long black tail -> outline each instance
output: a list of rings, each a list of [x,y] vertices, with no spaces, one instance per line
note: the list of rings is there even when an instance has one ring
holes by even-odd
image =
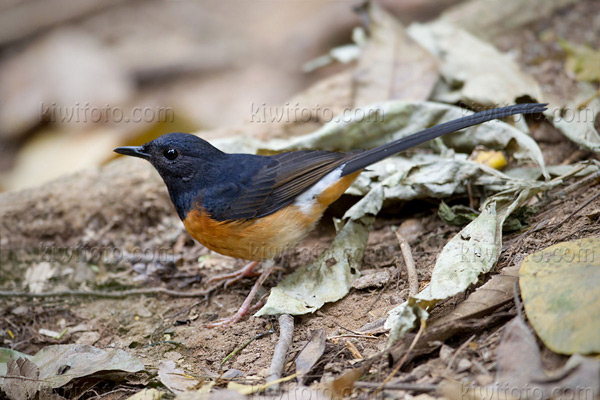
[[[429,128],[397,140],[363,152],[358,154],[344,165],[342,172],[342,176],[344,176],[364,168],[383,159],[428,141],[452,132],[495,119],[503,118],[511,115],[520,114],[529,114],[540,113],[546,110],[546,104],[534,103],[521,104],[478,112],[474,114]]]

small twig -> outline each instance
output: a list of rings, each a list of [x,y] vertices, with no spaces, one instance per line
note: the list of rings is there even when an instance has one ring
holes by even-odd
[[[591,174],[580,180],[575,182],[552,194],[548,194],[547,199],[539,203],[538,206],[544,206],[571,193],[580,188],[591,184],[600,179],[600,171]],[[572,172],[568,177],[572,176],[583,170],[585,167],[581,166],[581,167]]]
[[[446,368],[446,371],[450,371],[456,359],[461,352],[475,339],[476,335],[472,335],[472,336],[457,348],[452,357]]]
[[[409,289],[409,294],[412,298],[414,296],[418,293],[419,287],[418,276],[416,270],[415,265],[410,246],[404,237],[403,237],[397,229],[395,233],[400,246],[404,260],[407,272]]]
[[[294,327],[294,320],[292,316],[288,314],[284,314],[279,316],[278,320],[280,329],[279,339],[276,345],[270,367],[266,382],[271,383],[280,379],[284,369],[286,357],[292,340]],[[275,384],[268,390],[272,391],[276,391],[279,384]]]
[[[47,382],[47,380],[43,379],[32,378],[20,376],[10,375],[0,375],[0,378],[5,379],[15,379],[28,381],[43,382]]]
[[[187,298],[204,296],[211,292],[208,290],[204,290],[188,292],[183,292],[162,288],[145,288],[143,289],[134,289],[119,291],[113,291],[109,292],[103,291],[91,291],[69,290],[54,292],[30,293],[11,291],[0,291],[0,298],[14,297],[37,298],[62,297],[76,296],[77,297],[93,297],[119,299],[131,296],[144,295],[161,295],[161,294],[173,297]]]
[[[363,335],[359,332],[358,332],[351,330],[350,329],[343,326],[336,322],[333,323],[338,326],[340,328],[355,335]]]
[[[346,346],[352,354],[355,359],[359,359],[361,360],[365,358],[363,356],[358,349],[350,340],[346,340],[345,342]]]
[[[557,223],[552,227],[551,231],[555,230],[566,222],[595,200],[599,198],[600,196],[600,192],[593,196],[584,203],[564,219]]]
[[[379,337],[366,335],[358,334],[346,334],[342,335],[338,335],[328,336],[327,338],[328,340],[344,338],[353,338],[372,339],[380,339]]]
[[[157,346],[163,344],[169,344],[177,346],[180,346],[184,348],[187,348],[187,346],[183,343],[175,341],[167,340],[162,340],[164,341],[159,341],[150,343],[143,346],[142,348],[152,347]]]
[[[259,334],[250,339],[245,343],[235,349],[223,359],[220,365],[221,367],[230,359],[254,341],[263,337],[270,334],[274,333],[274,329],[271,327],[272,328],[267,331]]]
[[[396,374],[402,367],[406,361],[412,350],[413,350],[423,333],[427,324],[425,320],[421,320],[421,322],[419,330],[413,339],[409,347],[402,358],[394,369],[385,379],[377,391],[381,390],[385,384],[387,384]]]
[[[386,384],[382,385],[376,382],[366,382],[358,381],[353,384],[357,388],[373,389],[377,389],[381,387],[384,390],[400,390],[418,392],[427,392],[436,391],[438,387],[437,385],[422,385],[416,384],[402,383]]]

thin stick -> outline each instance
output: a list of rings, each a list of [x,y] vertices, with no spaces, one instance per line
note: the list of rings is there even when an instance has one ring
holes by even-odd
[[[402,358],[394,369],[386,378],[383,382],[382,386],[388,383],[396,374],[402,367],[406,361],[412,350],[413,350],[423,333],[427,324],[425,320],[421,320],[421,322],[419,330],[415,336],[409,347]]]
[[[281,378],[285,364],[286,357],[292,340],[294,327],[294,320],[292,316],[288,314],[284,314],[279,316],[278,322],[279,320],[280,332],[279,339],[276,345],[270,367],[266,382],[269,383],[276,381]],[[275,384],[269,388],[269,391],[277,391],[279,384]]]
[[[561,221],[557,223],[553,228],[552,226],[552,231],[556,230],[556,229],[562,225],[586,207],[595,200],[599,198],[600,196],[600,192],[593,196],[584,203],[574,211],[568,216]]]
[[[412,298],[414,296],[418,293],[419,287],[418,276],[416,270],[415,265],[410,246],[404,237],[396,230],[395,234],[400,245],[400,247],[404,259],[407,272],[409,289],[409,294]]]
[[[400,390],[418,392],[429,392],[437,390],[437,385],[423,385],[404,383],[386,384],[382,385],[376,382],[368,382],[358,381],[353,384],[357,388],[376,389],[380,387],[384,390]]]
[[[327,338],[328,340],[344,338],[354,338],[373,339],[380,339],[379,337],[366,335],[356,334],[357,335],[351,334],[345,334],[341,335],[337,335],[329,336]]]
[[[270,334],[274,333],[274,329],[272,327],[269,331],[258,334],[240,346],[235,349],[225,357],[222,361],[220,365],[221,367],[234,356],[244,349],[250,344],[254,341],[263,337]]]
[[[461,352],[475,339],[476,335],[472,335],[471,337],[457,348],[452,357],[446,368],[446,371],[450,371],[456,359]]]
[[[204,290],[185,292],[176,291],[163,288],[146,288],[142,289],[134,289],[119,291],[112,291],[108,292],[104,291],[92,291],[70,290],[52,292],[30,293],[11,291],[0,291],[0,298],[14,297],[37,298],[62,297],[76,296],[77,297],[93,297],[119,299],[131,296],[144,295],[167,295],[173,297],[185,298],[205,296],[211,292],[211,290]]]

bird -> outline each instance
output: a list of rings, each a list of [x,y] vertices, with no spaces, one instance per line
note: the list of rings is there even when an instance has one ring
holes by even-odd
[[[482,111],[426,129],[372,149],[344,152],[317,150],[290,151],[268,156],[249,154],[229,154],[221,151],[196,135],[184,133],[168,133],[140,146],[127,146],[115,148],[116,153],[148,160],[158,172],[165,184],[174,207],[185,228],[192,238],[209,249],[226,256],[252,261],[235,273],[218,276],[208,281],[227,280],[226,285],[244,277],[259,276],[239,310],[232,316],[208,325],[209,327],[228,326],[237,322],[247,313],[257,292],[273,269],[272,262],[259,274],[253,271],[261,260],[270,260],[295,245],[313,229],[327,208],[344,193],[365,168],[386,158],[446,134],[492,120],[519,114],[542,114],[547,104],[527,103]]]

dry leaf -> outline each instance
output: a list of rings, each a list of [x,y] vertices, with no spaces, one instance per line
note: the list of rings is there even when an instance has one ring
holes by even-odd
[[[434,321],[430,326],[430,329],[438,326],[442,326],[456,319],[477,318],[487,315],[508,302],[513,300],[514,283],[518,280],[519,265],[502,269],[499,274],[493,276],[490,280],[480,287],[462,302],[451,312]]]
[[[544,114],[550,117],[554,126],[568,138],[582,148],[599,153],[600,153],[600,133],[597,128],[596,122],[600,115],[600,97],[596,88],[592,85],[585,82],[580,82],[578,88],[579,92],[575,99],[571,100],[562,110],[556,107],[550,107]]]
[[[555,352],[566,354],[587,354],[600,352],[600,261],[597,256],[600,252],[600,238],[588,238],[554,245],[527,256],[523,262],[520,271],[520,285],[524,304],[527,315],[536,332],[547,346]]]
[[[528,24],[543,20],[552,14],[555,10],[576,2],[576,0],[488,0],[484,1],[476,0],[461,2],[442,13],[441,19],[450,22],[467,30],[479,38],[486,40],[492,40],[498,37],[513,33]]]
[[[364,374],[364,368],[356,368],[342,374],[342,375],[336,378],[332,381],[320,384],[323,388],[324,392],[329,393],[333,399],[338,399],[347,398],[351,393],[354,387],[354,383]]]
[[[595,50],[586,45],[578,45],[562,40],[559,42],[567,54],[567,58],[565,67],[573,73],[578,81],[600,82],[600,50]]]
[[[182,370],[177,368],[174,361],[170,360],[160,362],[158,373],[158,376],[161,382],[170,390],[176,394],[191,390],[198,386],[200,382],[195,378],[187,374]]]
[[[139,392],[128,398],[125,400],[159,400],[163,397],[163,392],[161,392],[156,389],[144,389]]]
[[[326,333],[324,329],[320,329],[312,331],[310,340],[298,356],[295,363],[296,367],[296,371],[299,375],[298,380],[301,385],[305,376],[317,362],[323,354],[325,350],[326,340]]]
[[[28,400],[33,398],[38,391],[40,387],[39,377],[40,373],[39,368],[32,362],[25,358],[20,358],[16,359],[12,358],[8,361],[6,374],[1,387],[10,400]]]
[[[501,342],[497,349],[497,369],[496,382],[510,382],[511,386],[519,387],[523,387],[534,379],[539,379],[544,376],[540,352],[535,337],[521,318],[517,317],[505,325]]]
[[[53,345],[42,348],[35,356],[25,356],[39,368],[39,378],[45,386],[52,388],[58,388],[77,378],[87,377],[102,372],[105,376],[110,372],[112,379],[117,380],[127,374],[143,371],[145,367],[140,360],[119,349],[100,349],[89,345],[75,344]],[[12,352],[7,349],[0,349],[0,373],[5,369],[5,356]]]
[[[533,99],[542,100],[541,90],[534,78],[523,72],[517,62],[508,55],[500,52],[490,44],[482,41],[458,26],[442,20],[426,24],[413,24],[407,29],[410,35],[438,59],[440,71],[443,78],[436,88],[432,98],[438,101],[453,103],[461,102],[482,107],[496,107],[500,104],[512,104],[519,98],[526,96]]]
[[[560,398],[567,395],[572,398],[585,399],[593,399],[600,390],[600,361],[593,358],[573,355],[561,369],[545,373],[541,360],[541,355],[534,335],[519,317],[518,317],[505,326],[503,337],[497,351],[497,372],[496,382],[501,389],[500,393],[508,393],[519,398],[531,397],[534,393],[536,398]]]
[[[53,277],[56,271],[49,262],[44,261],[37,264],[31,266],[26,270],[25,274],[24,285],[29,288],[29,292],[34,293],[39,293],[43,291],[45,285],[49,279]]]
[[[425,50],[408,35],[398,20],[379,6],[376,2],[367,2],[365,6],[369,21],[370,38],[362,49],[357,68],[354,73],[354,106],[364,106],[387,100],[399,99],[406,100],[424,100],[428,99],[438,78],[437,66],[434,57]]]

